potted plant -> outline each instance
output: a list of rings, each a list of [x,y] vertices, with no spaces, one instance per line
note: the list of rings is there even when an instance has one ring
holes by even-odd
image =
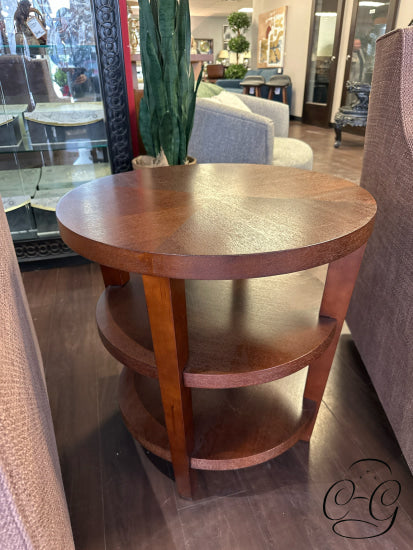
[[[143,160],[143,164],[167,165],[186,164],[188,144],[192,130],[197,90],[202,77],[202,71],[195,86],[194,75],[190,60],[191,37],[190,16],[188,0],[139,0],[140,14],[140,41],[142,69],[144,84],[144,94],[140,103],[139,122],[139,129],[147,155],[156,159],[148,164],[148,158]]]
[[[225,76],[226,78],[235,79],[243,79],[248,69],[244,65],[239,63],[239,55],[249,51],[250,44],[242,32],[249,28],[251,23],[249,16],[245,13],[241,12],[234,12],[228,16],[228,22],[230,29],[237,35],[229,40],[228,45],[229,50],[236,53],[236,64],[232,64],[226,69]]]

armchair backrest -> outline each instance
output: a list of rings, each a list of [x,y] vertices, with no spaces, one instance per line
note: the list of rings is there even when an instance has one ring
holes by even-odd
[[[240,163],[271,164],[273,156],[274,136],[274,126],[273,121],[266,117],[253,113],[246,112],[229,106],[216,103],[208,99],[197,98],[193,128],[187,154],[195,157],[198,163]]]
[[[413,384],[413,304],[412,281],[413,247],[413,27],[396,30],[381,37],[377,40],[376,57],[370,97],[361,185],[375,197],[378,207],[375,228],[368,244],[348,314],[348,321],[355,342],[407,460],[413,471],[413,403],[411,399]]]
[[[32,59],[16,54],[7,54],[5,55],[0,55],[0,105],[4,100],[6,104],[20,104],[27,105],[30,101],[30,97],[29,92],[31,92],[36,103],[43,102],[53,102],[66,101],[56,95],[54,90],[47,59],[46,58]]]

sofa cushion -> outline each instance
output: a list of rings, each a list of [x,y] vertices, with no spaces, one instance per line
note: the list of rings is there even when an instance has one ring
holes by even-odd
[[[236,95],[230,92],[226,91],[222,91],[219,95],[209,98],[209,101],[217,102],[223,105],[245,111],[251,113],[251,109]]]
[[[287,138],[275,137],[274,139],[273,160],[272,165],[298,168],[310,170],[312,169],[313,161],[313,152],[310,146],[304,142],[300,140],[292,138]]]
[[[255,75],[247,75],[241,82],[241,86],[260,86],[265,83],[265,78],[259,75],[253,76]]]
[[[204,82],[200,82],[197,93],[197,97],[206,98],[210,98],[215,96],[221,93],[222,92],[222,88],[221,87],[216,85],[216,84]]]

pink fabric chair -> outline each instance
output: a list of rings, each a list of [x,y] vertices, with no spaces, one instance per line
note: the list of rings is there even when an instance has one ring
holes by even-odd
[[[407,462],[413,472],[413,285],[412,281],[413,259],[413,28],[409,27],[386,34],[377,41],[376,57],[369,105],[361,186],[368,190],[377,200],[378,210],[374,231],[369,241],[352,298],[347,318],[355,343],[394,431]]]
[[[0,273],[0,549],[5,550],[74,550],[72,534],[62,481],[42,362],[32,321],[4,210],[0,205],[0,248],[1,252]]]

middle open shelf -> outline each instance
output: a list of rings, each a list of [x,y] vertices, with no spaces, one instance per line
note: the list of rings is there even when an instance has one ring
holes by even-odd
[[[335,331],[336,323],[334,319],[319,317],[318,312],[324,284],[310,271],[272,277],[233,281],[207,281],[191,280],[185,282],[187,309],[189,352],[189,358],[184,371],[184,382],[187,387],[202,388],[233,388],[261,384],[282,378],[303,368],[323,353],[330,343]],[[110,286],[105,289],[97,305],[97,322],[101,338],[108,351],[124,365],[146,376],[157,378],[157,372],[142,281],[140,276],[132,274],[129,282],[123,286]]]

